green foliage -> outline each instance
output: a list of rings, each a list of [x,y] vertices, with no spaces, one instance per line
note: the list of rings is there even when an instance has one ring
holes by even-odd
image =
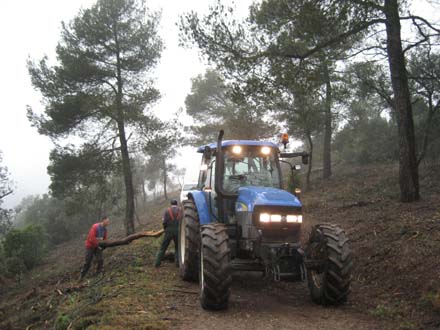
[[[275,131],[275,126],[268,121],[268,109],[264,106],[250,103],[243,95],[238,96],[235,92],[232,86],[228,85],[218,72],[209,69],[204,75],[200,75],[192,80],[192,84],[191,93],[186,97],[185,102],[187,113],[192,117],[194,124],[189,127],[189,131],[193,134],[192,144],[199,145],[215,140],[220,129],[224,129],[229,139],[252,139],[267,138],[273,136]]]
[[[12,181],[11,181],[9,172],[6,166],[2,165],[3,158],[1,150],[0,153],[0,206],[3,198],[12,193]]]
[[[9,210],[0,208],[0,237],[4,236],[12,227],[12,210]]]
[[[301,176],[300,176],[299,172],[295,171],[293,171],[289,173],[287,185],[287,190],[293,194],[294,193],[296,188],[301,188],[302,186]]]
[[[109,131],[118,131],[117,122],[124,124],[139,123],[146,119],[144,112],[146,107],[157,99],[159,95],[158,91],[152,87],[148,72],[157,64],[162,48],[162,42],[156,33],[159,20],[159,13],[148,13],[144,3],[136,0],[122,0],[110,1],[100,0],[89,9],[81,10],[77,16],[68,24],[63,23],[61,39],[56,49],[59,64],[49,67],[47,57],[36,63],[29,61],[28,68],[32,83],[45,97],[46,107],[45,116],[38,116],[29,110],[29,118],[39,129],[40,133],[56,137],[77,132],[90,132],[94,127],[101,126],[101,134]]]
[[[70,325],[71,321],[70,317],[68,315],[60,314],[57,318],[54,326],[55,330],[64,330],[68,329],[69,325]]]
[[[344,84],[342,94],[343,98],[341,102],[344,106],[346,123],[344,127],[336,133],[334,141],[334,149],[339,159],[345,162],[361,164],[394,160],[398,159],[397,125],[392,118],[388,120],[381,116],[386,110],[390,110],[393,105],[391,86],[382,66],[368,62],[358,62],[348,67],[343,78]]]
[[[179,113],[177,113],[175,119],[167,122],[162,122],[158,131],[147,139],[144,149],[149,158],[146,165],[150,173],[148,173],[144,179],[147,179],[149,183],[149,189],[153,189],[159,181],[161,181],[164,189],[165,200],[169,197],[167,195],[168,177],[170,172],[174,170],[177,167],[169,162],[177,153],[177,148],[182,144],[182,130],[178,120]]]
[[[17,283],[20,283],[22,278],[23,273],[25,273],[27,269],[23,259],[19,256],[18,255],[14,255],[14,256],[6,258],[5,263],[5,264],[7,271],[7,275],[11,277],[15,277]]]
[[[108,182],[106,189],[109,193],[102,196],[103,191],[97,185],[90,185],[79,194],[74,196],[68,196],[63,199],[52,197],[46,194],[42,196],[35,196],[31,199],[27,199],[20,204],[17,210],[16,222],[19,226],[34,225],[38,225],[42,227],[47,234],[48,245],[54,245],[65,242],[70,239],[84,233],[90,226],[100,218],[102,214],[109,214],[116,215],[118,210],[119,204],[123,200],[121,192],[123,184],[115,179]]]
[[[411,105],[411,96],[408,88],[406,58],[414,49],[434,44],[439,31],[426,19],[406,13],[410,3],[406,1],[331,1],[323,0],[311,1],[307,0],[287,1],[268,0],[255,2],[251,8],[249,17],[240,23],[234,18],[233,9],[227,8],[217,0],[206,15],[199,17],[194,11],[181,17],[181,41],[185,44],[198,46],[205,57],[223,71],[238,85],[245,91],[255,92],[257,87],[274,83],[277,88],[279,80],[294,80],[305,75],[301,70],[303,65],[313,65],[320,68],[321,77],[317,76],[323,82],[321,93],[325,93],[325,129],[323,149],[324,177],[331,175],[330,148],[332,129],[333,84],[332,75],[339,66],[334,65],[338,59],[347,60],[361,53],[373,61],[381,60],[379,55],[388,60],[393,96],[386,101],[392,105],[397,117],[406,119],[397,121],[399,138],[397,146],[401,155],[409,155],[405,157],[399,157],[400,166],[399,177],[402,201],[413,201],[419,199],[419,189],[417,167],[418,162],[415,145],[415,136]],[[405,38],[401,38],[401,21],[409,22],[416,32]],[[293,66],[297,66],[297,70],[288,70]],[[270,77],[277,77],[272,82]]]
[[[1,206],[3,202],[3,198],[9,195],[13,192],[12,187],[13,184],[8,171],[7,167],[2,166],[2,154],[0,150],[0,238],[8,232],[12,225],[11,216],[12,218],[12,210],[3,209]]]
[[[7,262],[8,270],[13,273],[17,274],[23,272],[25,269],[28,270],[32,269],[44,256],[47,250],[47,238],[43,228],[37,225],[29,226],[23,229],[11,229],[5,237],[3,243],[4,252]]]
[[[40,133],[58,139],[76,134],[86,142],[79,151],[70,147],[65,149],[59,148],[52,152],[49,170],[52,180],[51,188],[56,197],[63,195],[78,200],[78,196],[92,187],[98,192],[110,181],[107,174],[111,170],[124,176],[126,209],[126,225],[127,233],[134,232],[134,196],[129,149],[142,142],[143,130],[150,130],[155,116],[149,112],[149,107],[160,98],[159,91],[154,87],[150,74],[158,62],[163,46],[158,33],[160,14],[148,12],[145,2],[141,0],[98,0],[91,8],[81,10],[69,24],[62,23],[61,39],[56,49],[58,62],[50,67],[47,56],[38,62],[28,60],[28,70],[33,86],[40,91],[44,99],[45,110],[42,115],[34,113],[32,108],[28,107],[28,118]],[[105,202],[101,194],[95,198],[97,204]],[[133,137],[129,140],[127,130],[133,131]]]
[[[7,275],[7,267],[6,258],[4,253],[3,246],[4,245],[0,244],[0,278]]]
[[[419,162],[425,158],[435,159],[436,156],[440,154],[440,131],[437,129],[440,124],[440,54],[429,47],[425,47],[416,51],[409,60],[408,67],[411,86],[414,93],[413,98],[415,102],[413,107],[414,121],[416,131],[418,155]]]
[[[120,171],[117,157],[111,152],[100,150],[96,145],[84,144],[80,150],[76,150],[71,146],[54,149],[50,154],[50,164],[48,167],[48,173],[51,178],[51,183],[50,188],[54,197],[62,198],[68,196],[75,196],[82,193],[94,185],[98,186],[103,194],[107,194],[108,179],[112,173],[116,173]]]
[[[394,124],[381,117],[367,119],[353,125],[348,125],[336,134],[334,144],[334,150],[337,154],[340,160],[345,162],[362,164],[369,163],[390,161],[398,159],[397,140],[397,129]]]

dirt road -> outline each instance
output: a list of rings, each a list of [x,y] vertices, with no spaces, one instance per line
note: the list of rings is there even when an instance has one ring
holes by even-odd
[[[324,329],[328,330],[351,329],[361,330],[368,329],[395,329],[392,324],[382,322],[367,314],[365,315],[354,310],[349,304],[339,307],[322,307],[315,304],[311,301],[306,283],[270,282],[263,279],[259,273],[234,273],[234,278],[232,286],[232,293],[228,310],[217,312],[204,311],[200,306],[197,294],[183,294],[178,297],[176,303],[173,307],[175,311],[175,316],[179,321],[180,325],[176,329],[185,330],[209,330],[272,329],[276,330],[289,329],[305,330]],[[197,292],[198,288],[197,284],[182,281],[182,291]]]

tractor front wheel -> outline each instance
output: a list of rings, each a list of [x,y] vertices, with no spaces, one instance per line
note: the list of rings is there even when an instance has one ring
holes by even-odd
[[[195,203],[191,200],[185,200],[182,202],[183,206],[183,217],[179,225],[178,252],[180,274],[183,279],[189,281],[197,281],[198,277],[198,264],[200,239],[199,234],[199,221]]]
[[[230,292],[230,286],[232,279],[230,261],[230,250],[228,246],[228,236],[225,224],[216,223],[202,226],[201,231],[200,262],[200,299],[202,307],[209,310],[219,310],[227,308]]]
[[[345,233],[339,226],[328,224],[321,224],[313,227],[309,242],[305,252],[305,264],[307,268],[307,278],[312,300],[321,305],[339,305],[345,302],[349,293],[352,265],[352,254],[348,238]]]

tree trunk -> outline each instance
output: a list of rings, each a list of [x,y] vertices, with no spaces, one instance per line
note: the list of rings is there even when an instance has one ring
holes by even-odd
[[[167,170],[166,161],[164,157],[163,164],[163,178],[164,196],[165,200],[168,200],[167,189]]]
[[[323,66],[323,73],[326,87],[325,110],[324,130],[323,153],[323,178],[326,179],[330,177],[332,173],[331,164],[331,150],[332,128],[332,115],[331,111],[332,101],[332,89],[328,67],[326,62]]]
[[[118,37],[117,25],[115,21],[115,28],[114,33],[116,49],[116,54],[117,85],[116,102],[117,120],[118,130],[121,150],[122,166],[126,191],[126,206],[125,227],[127,235],[133,234],[135,230],[134,221],[134,200],[135,196],[134,191],[132,174],[128,149],[127,140],[125,132],[125,126],[124,111],[122,102],[123,96],[123,82],[121,70],[121,65],[120,50]]]
[[[387,35],[387,50],[393,91],[398,128],[399,144],[399,172],[400,200],[403,202],[411,202],[419,199],[419,183],[416,150],[414,127],[411,102],[404,56],[401,40],[401,30],[398,4],[398,0],[385,0],[386,31]]]
[[[309,153],[308,166],[306,178],[306,190],[309,190],[310,186],[310,178],[312,169],[313,155],[313,143],[311,135],[308,132],[307,134],[307,138],[309,146]]]
[[[126,207],[125,226],[127,235],[133,234],[135,230],[134,223],[134,208],[135,210],[134,201],[134,191],[132,178],[132,174],[127,143],[123,121],[122,122],[118,121],[119,136],[121,147],[122,166],[123,170],[124,180],[126,191]]]

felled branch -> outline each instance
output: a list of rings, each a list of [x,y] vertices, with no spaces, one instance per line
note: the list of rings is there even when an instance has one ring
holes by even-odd
[[[162,230],[156,231],[145,231],[133,234],[126,237],[120,240],[106,241],[99,242],[99,246],[107,248],[110,247],[118,246],[122,245],[126,245],[130,243],[134,240],[145,237],[158,237],[162,235],[164,231],[163,228]]]

